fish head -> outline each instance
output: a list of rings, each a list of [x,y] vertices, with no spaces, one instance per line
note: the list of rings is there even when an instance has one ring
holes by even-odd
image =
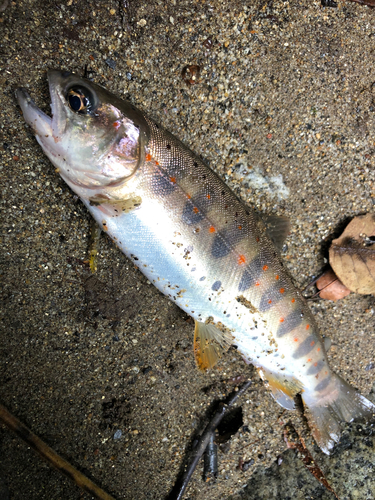
[[[16,90],[16,95],[26,121],[32,129],[44,152],[56,167],[63,178],[79,196],[85,197],[89,191],[97,192],[104,187],[114,187],[119,186],[133,178],[144,159],[149,135],[148,126],[141,112],[130,103],[119,99],[108,91],[81,77],[72,73],[52,69],[48,73],[49,88],[51,99],[52,118],[37,107],[24,88]]]

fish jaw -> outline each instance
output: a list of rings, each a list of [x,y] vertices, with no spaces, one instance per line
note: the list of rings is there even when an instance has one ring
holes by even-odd
[[[19,105],[20,105],[25,121],[32,129],[37,138],[43,141],[44,139],[51,138],[53,141],[52,122],[52,118],[45,114],[35,103],[28,93],[25,88],[18,88],[16,91],[16,97]]]

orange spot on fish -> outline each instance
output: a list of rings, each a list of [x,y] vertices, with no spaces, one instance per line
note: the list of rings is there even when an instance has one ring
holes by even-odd
[[[170,177],[170,181],[173,183],[176,183],[176,178],[174,177]]]
[[[272,300],[269,300],[268,303],[271,304],[272,302]]]
[[[328,373],[328,371],[325,371],[325,375],[329,374]]]
[[[242,230],[242,226],[238,226],[238,229],[241,230]]]
[[[311,362],[311,358],[310,358],[306,360],[308,361],[306,362]]]
[[[319,346],[317,349],[318,352],[321,350]]]
[[[210,234],[211,233],[214,233],[216,231],[214,227],[212,225],[209,229]]]
[[[315,362],[314,364],[315,368],[318,364],[319,363]]]
[[[158,161],[157,161],[155,161],[155,165],[157,165],[158,167],[159,163]]]
[[[260,282],[256,282],[255,285],[256,286],[260,286]]]
[[[308,323],[306,326],[306,330],[307,330],[311,327],[310,326]]]
[[[266,265],[263,266],[263,271],[267,271],[268,270],[268,266]]]
[[[310,346],[314,346],[315,345],[315,341],[312,341],[310,344]]]
[[[294,303],[295,303],[295,298],[292,298],[291,302]]]
[[[275,279],[278,280],[279,280],[279,275],[276,275]]]
[[[193,212],[197,214],[199,211],[197,207],[194,207],[193,210]]]
[[[259,242],[260,241],[259,237],[256,237],[256,242]]]
[[[280,318],[280,320],[279,320],[281,323],[284,322],[284,318]]]
[[[207,199],[210,199],[211,198],[210,194],[208,194],[206,195]]]
[[[113,126],[117,131],[121,125],[121,122],[117,120],[117,122],[116,120],[113,124]]]
[[[190,199],[191,199],[191,195],[189,194],[187,194],[187,198]]]
[[[151,154],[147,153],[149,154],[146,154],[146,161],[151,161],[152,157]]]
[[[285,291],[285,289],[283,288],[282,289],[281,287],[280,292],[282,295]]]
[[[298,338],[294,338],[294,341],[297,342],[298,342],[299,339]]]
[[[246,263],[246,259],[244,255],[240,255],[238,258],[238,264],[241,265],[245,263]]]

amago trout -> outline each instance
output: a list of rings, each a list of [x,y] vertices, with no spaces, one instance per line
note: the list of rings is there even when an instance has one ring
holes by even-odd
[[[256,366],[278,402],[287,409],[294,409],[294,397],[298,392],[309,409],[308,416],[313,437],[326,454],[340,438],[340,422],[371,416],[375,406],[357,392],[330,369],[323,341],[308,307],[283,266],[263,220],[240,201],[214,172],[172,135],[128,102],[119,99],[102,88],[69,72],[49,71],[48,75],[52,106],[52,118],[43,113],[34,103],[24,89],[17,89],[17,97],[26,121],[32,128],[41,147],[66,182],[81,199],[98,223],[155,286],[195,320],[194,352],[198,367],[202,370],[212,367],[228,345],[235,344],[246,359]]]

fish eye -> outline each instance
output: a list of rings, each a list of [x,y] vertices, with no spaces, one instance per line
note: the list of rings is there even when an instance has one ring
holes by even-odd
[[[67,93],[66,98],[70,108],[75,112],[81,114],[85,114],[89,113],[92,109],[93,105],[93,97],[90,91],[85,88],[76,86],[69,89]]]

